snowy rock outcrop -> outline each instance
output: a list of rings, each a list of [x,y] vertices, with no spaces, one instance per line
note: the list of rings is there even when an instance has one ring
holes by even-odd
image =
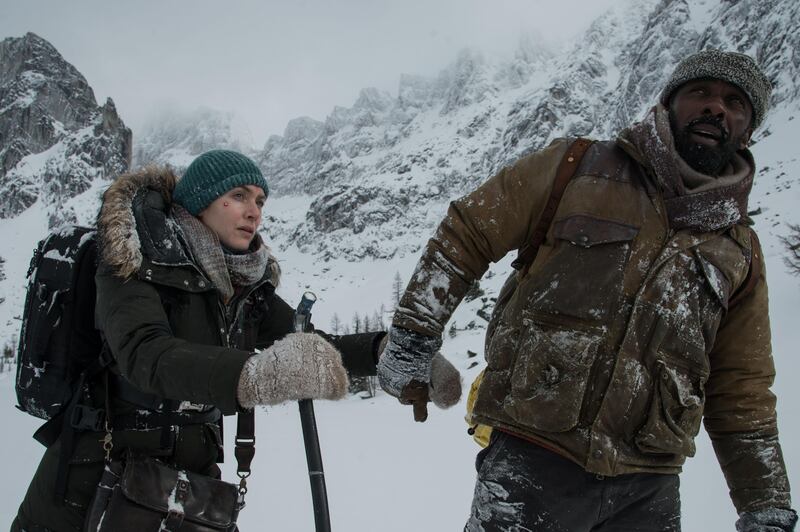
[[[43,201],[51,213],[51,225],[73,220],[71,213],[59,208],[65,201],[89,189],[96,179],[108,179],[128,169],[131,157],[131,133],[118,115],[112,99],[108,99],[104,105],[98,106],[93,92],[84,77],[45,40],[32,33],[20,38],[9,38],[0,42],[0,218],[16,217],[37,201]]]

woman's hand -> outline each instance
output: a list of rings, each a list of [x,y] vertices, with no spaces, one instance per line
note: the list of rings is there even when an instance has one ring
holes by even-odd
[[[340,353],[329,343],[317,334],[309,333],[292,333],[247,360],[241,373],[237,390],[237,397],[240,405],[245,408],[251,408],[256,405],[274,405],[293,400],[308,399],[340,399],[344,397],[348,389],[349,382]]]

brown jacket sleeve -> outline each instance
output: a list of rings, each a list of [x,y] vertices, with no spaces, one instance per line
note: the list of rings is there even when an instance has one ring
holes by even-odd
[[[505,168],[474,191],[450,204],[447,214],[434,235],[429,241],[394,315],[393,324],[429,336],[441,335],[445,325],[465,294],[470,284],[484,274],[490,263],[500,260],[510,251],[517,249],[529,240],[550,193],[558,166],[569,145],[567,140],[559,139],[543,150],[528,156]]]
[[[775,406],[776,398],[770,390],[774,380],[775,370],[771,352],[771,338],[768,307],[767,283],[764,274],[763,258],[760,253],[753,259],[761,261],[760,276],[753,290],[730,309],[719,328],[714,347],[710,355],[711,373],[706,388],[706,403],[704,423],[727,481],[733,503],[739,512],[771,507],[791,508],[788,480],[779,441]]]

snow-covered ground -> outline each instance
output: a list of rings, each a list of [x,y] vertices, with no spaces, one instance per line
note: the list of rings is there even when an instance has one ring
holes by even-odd
[[[414,423],[409,407],[402,407],[393,398],[381,394],[371,399],[350,398],[336,403],[316,402],[315,406],[324,460],[333,530],[361,532],[398,532],[410,530],[432,532],[461,530],[468,515],[475,475],[472,461],[478,448],[466,433],[463,402],[447,411],[432,409],[427,423]],[[291,404],[257,411],[257,453],[249,486],[248,503],[240,518],[242,531],[278,530],[285,531],[313,531],[313,515],[297,404]],[[782,440],[792,483],[800,487],[800,477],[797,473],[800,462],[800,426],[795,411],[800,394],[791,379],[799,366],[791,351],[800,341],[795,309],[800,298],[800,281],[785,274],[772,260],[772,307],[778,377],[775,388],[779,398]],[[0,484],[0,527],[9,525],[43,449],[30,437],[39,423],[14,408],[13,381],[7,374],[0,378],[0,422],[5,432],[0,444],[5,481]],[[686,532],[727,532],[733,530],[735,515],[708,439],[702,434],[696,457],[689,460],[682,478],[683,527]],[[478,350],[482,342],[481,333],[462,333],[445,344],[445,352],[461,370],[467,384],[481,368],[466,369],[465,345]],[[224,470],[226,480],[236,479],[230,442]],[[338,308],[348,303],[353,308],[364,296],[360,294],[339,301]],[[233,442],[234,423],[231,417],[226,425],[226,441]],[[324,305],[334,306],[330,300],[318,302],[320,316]],[[390,290],[387,280],[380,293]]]

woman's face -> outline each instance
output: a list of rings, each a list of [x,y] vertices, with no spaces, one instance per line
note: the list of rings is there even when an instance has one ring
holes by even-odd
[[[222,244],[231,249],[238,251],[246,251],[255,236],[261,221],[262,209],[266,201],[266,197],[262,188],[252,185],[243,185],[230,190],[215,200],[205,209],[199,213],[198,218],[208,227],[215,232]]]

